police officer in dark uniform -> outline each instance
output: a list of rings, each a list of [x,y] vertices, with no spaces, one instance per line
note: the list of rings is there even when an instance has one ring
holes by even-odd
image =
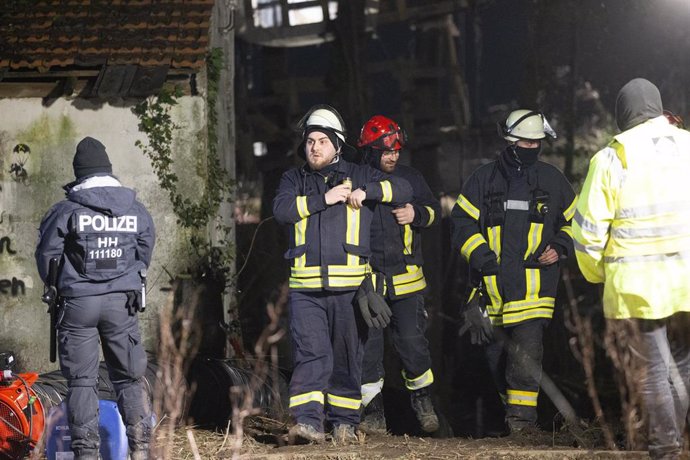
[[[414,199],[404,205],[396,207],[389,204],[377,205],[372,225],[372,253],[371,264],[375,271],[383,273],[386,281],[386,300],[392,311],[391,332],[394,346],[402,362],[404,386],[410,391],[412,407],[423,431],[431,433],[439,429],[439,422],[431,400],[429,389],[434,380],[428,342],[424,334],[427,320],[423,293],[427,283],[422,269],[421,229],[437,224],[441,214],[440,204],[433,195],[422,175],[414,168],[399,164],[400,152],[406,141],[405,133],[395,121],[382,115],[375,115],[363,125],[358,145],[363,149],[365,162],[371,166],[393,176],[405,178],[411,185]],[[383,362],[384,349],[383,330],[372,328],[366,343],[363,364],[362,393],[364,409],[361,430],[385,431],[386,427],[381,390],[383,386],[384,373]]]
[[[363,343],[366,337],[366,329],[356,315],[355,294],[372,273],[368,260],[371,253],[370,228],[374,207],[377,202],[404,203],[412,199],[409,184],[403,179],[388,176],[380,171],[348,161],[342,156],[348,148],[342,118],[331,106],[314,106],[302,120],[303,140],[298,153],[306,158],[306,163],[283,174],[273,205],[275,219],[288,227],[290,244],[285,256],[290,262],[289,294],[290,328],[295,366],[290,383],[289,411],[297,423],[290,430],[290,442],[321,442],[325,440],[326,423],[332,426],[333,440],[338,443],[357,442],[355,430],[359,423],[361,402],[360,384]]]
[[[472,297],[480,290],[485,291],[486,309],[477,302],[469,302],[463,314],[474,343],[485,345],[485,355],[506,410],[506,422],[512,433],[535,427],[537,419],[537,402],[541,377],[543,349],[543,333],[553,315],[558,282],[560,260],[573,252],[571,222],[575,212],[575,193],[564,175],[556,167],[538,160],[543,138],[556,136],[541,112],[523,109],[513,111],[499,128],[502,136],[509,144],[496,160],[478,168],[466,181],[451,214],[454,229],[453,245],[469,263],[471,280],[479,289],[473,290]]]
[[[71,446],[76,459],[97,459],[99,454],[99,421],[97,384],[99,361],[99,338],[128,438],[130,459],[135,460],[147,459],[152,426],[150,400],[142,380],[147,364],[136,314],[143,309],[142,277],[150,263],[156,234],[151,216],[142,204],[136,200],[134,191],[123,186],[112,174],[112,167],[103,144],[94,138],[86,137],[77,146],[73,164],[76,181],[65,186],[66,199],[54,205],[43,218],[39,231],[39,240],[35,254],[39,274],[45,283],[48,278],[49,259],[59,259],[58,291],[62,300],[58,320],[58,345],[60,365],[69,387],[67,399],[68,419],[72,437]]]

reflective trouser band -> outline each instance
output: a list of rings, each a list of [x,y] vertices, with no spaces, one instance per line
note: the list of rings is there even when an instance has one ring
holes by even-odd
[[[406,273],[395,275],[392,278],[393,288],[395,295],[404,295],[420,291],[427,287],[422,268],[415,265],[408,265]]]
[[[381,379],[375,382],[363,384],[361,388],[362,400],[362,405],[366,407],[382,390],[384,382],[384,379]]]
[[[419,390],[426,387],[430,385],[434,382],[433,370],[429,369],[419,376],[410,380],[403,369],[402,374],[405,384],[406,388],[411,391]]]
[[[362,404],[362,400],[350,398],[328,394],[327,397],[327,401],[329,405],[336,407],[354,410],[359,410]]]
[[[310,392],[304,393],[296,395],[290,397],[289,403],[289,407],[292,408],[304,404],[311,402],[315,402],[324,405],[324,395],[322,391],[312,391]]]
[[[516,405],[536,407],[537,406],[538,392],[507,389],[507,403],[512,405]]]

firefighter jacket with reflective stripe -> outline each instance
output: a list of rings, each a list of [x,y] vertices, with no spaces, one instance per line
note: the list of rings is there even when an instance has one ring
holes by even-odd
[[[58,280],[58,289],[61,296],[68,297],[94,296],[114,292],[141,291],[142,282],[139,272],[149,266],[155,242],[155,230],[151,216],[142,204],[135,199],[136,195],[133,190],[120,186],[95,186],[97,187],[68,190],[67,198],[53,206],[44,216],[39,229],[39,239],[35,254],[38,270],[43,281],[47,282],[49,261],[53,257],[60,259],[60,270]],[[98,182],[99,178],[94,177],[86,180]]]
[[[421,239],[421,229],[436,225],[441,217],[440,205],[433,195],[422,175],[415,169],[408,166],[398,164],[391,175],[406,179],[412,187],[413,198],[410,203],[414,210],[414,219],[411,224],[399,225],[393,213],[395,206],[388,204],[381,204],[376,207],[371,229],[372,249],[371,265],[376,271],[385,274],[388,295],[394,299],[408,296],[423,290],[427,286],[422,269],[423,261]]]
[[[687,176],[690,169],[690,133],[672,126],[661,116],[638,125],[614,137],[613,141],[591,159],[588,173],[578,203],[573,229],[577,259],[582,272],[589,281],[604,284],[604,313],[607,318],[629,318],[658,319],[668,317],[679,311],[690,311],[690,181]]]
[[[492,324],[508,326],[536,318],[552,318],[559,275],[559,263],[543,266],[536,260],[549,245],[565,256],[572,253],[571,220],[575,211],[575,195],[571,186],[562,173],[552,165],[540,161],[523,168],[514,160],[509,146],[497,160],[479,168],[469,177],[451,213],[453,224],[453,245],[469,263],[472,283],[482,278],[481,268],[494,261],[498,263],[498,274],[484,274],[484,284],[491,302],[487,307]]]
[[[377,202],[397,205],[410,201],[412,197],[411,187],[407,181],[398,177],[389,176],[371,167],[351,163],[341,159],[319,171],[312,171],[307,165],[290,170],[283,174],[273,205],[274,216],[279,223],[288,224],[289,234],[289,248],[285,254],[286,259],[291,261],[289,288],[297,290],[324,290],[341,291],[354,290],[361,284],[365,274],[371,270],[368,259],[371,255],[370,234],[373,211]],[[367,196],[362,209],[355,209],[343,203],[328,206],[325,202],[325,193],[333,187],[342,183],[348,177],[352,182],[352,189],[364,188]]]

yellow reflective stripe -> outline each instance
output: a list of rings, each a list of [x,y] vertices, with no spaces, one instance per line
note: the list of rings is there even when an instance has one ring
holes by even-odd
[[[460,194],[456,202],[463,210],[475,220],[478,220],[480,214],[479,209],[474,206],[464,195]]]
[[[289,288],[298,289],[319,289],[323,288],[323,283],[321,278],[309,279],[303,279],[290,277],[289,282]]]
[[[347,230],[345,234],[345,242],[352,245],[357,246],[359,245],[359,226],[360,216],[359,209],[355,209],[349,205],[345,207],[347,214]],[[347,265],[359,265],[359,256],[355,254],[347,254]]]
[[[537,299],[540,289],[540,269],[525,269],[526,285],[526,300],[532,300]]]
[[[350,398],[328,394],[327,399],[328,404],[333,406],[347,409],[358,410],[361,406],[362,400]]]
[[[484,236],[480,233],[475,233],[467,239],[467,240],[463,245],[460,250],[461,254],[465,259],[469,261],[471,255],[481,244],[486,243]]]
[[[429,219],[425,226],[427,227],[431,226],[435,219],[435,212],[433,208],[429,206],[424,206],[427,211],[428,211],[429,215]]]
[[[501,296],[499,288],[497,284],[497,275],[493,275],[484,277],[485,287],[491,301],[491,307],[487,306],[489,314],[497,314],[500,310],[503,305]]]
[[[524,259],[526,260],[529,256],[535,252],[541,242],[542,233],[543,227],[543,223],[539,223],[531,222],[530,227],[528,235],[527,248],[525,252]]]
[[[364,280],[364,275],[354,277],[334,277],[332,276],[328,278],[328,283],[329,287],[358,287]]]
[[[291,276],[296,277],[313,277],[321,275],[321,268],[318,266],[312,266],[308,267],[291,267]]]
[[[517,390],[507,389],[507,404],[518,405],[536,407],[538,398],[538,392],[525,391]]]
[[[409,224],[403,226],[404,231],[403,236],[404,247],[403,252],[406,255],[412,255],[413,233],[412,229]]]
[[[524,310],[529,308],[546,307],[553,309],[555,305],[555,297],[542,297],[537,299],[529,299],[508,302],[503,305],[505,312],[520,310]]]
[[[416,265],[406,265],[407,272],[406,273],[395,275],[392,278],[394,284],[402,284],[407,283],[418,280],[424,276],[423,271],[421,267]]]
[[[566,221],[568,221],[572,220],[575,214],[575,212],[577,201],[577,197],[576,195],[573,201],[563,213],[563,215]]]
[[[326,284],[331,287],[358,287],[364,279],[364,275],[372,270],[369,263],[355,266],[343,265],[329,265],[322,270],[321,266],[299,267],[292,267],[289,282],[289,288],[315,289],[323,288]],[[327,273],[325,277],[321,276],[323,272]]]
[[[393,197],[391,183],[387,180],[385,180],[380,182],[382,190],[382,200],[380,200],[384,203],[389,202],[391,202]]]
[[[411,379],[407,378],[406,372],[403,369],[402,374],[406,388],[411,391],[420,390],[418,389],[424,388],[430,385],[434,382],[433,370],[429,369],[418,377]]]
[[[573,228],[569,225],[567,225],[560,228],[560,230],[564,232],[570,236],[570,238],[573,238],[572,229]]]
[[[393,287],[395,295],[403,295],[419,291],[427,287],[422,268],[415,265],[407,265],[407,273],[392,276]]]
[[[487,228],[488,238],[488,243],[491,250],[496,254],[497,260],[500,264],[501,244],[501,226],[495,226]]]
[[[296,203],[297,209],[299,216],[303,219],[309,216],[310,214],[308,210],[307,201],[307,196],[298,196],[296,199]]]
[[[306,244],[306,234],[308,219],[304,218],[294,224],[295,240],[295,247],[297,247]],[[294,267],[304,267],[306,264],[306,252],[302,255],[294,259]]]
[[[311,402],[316,402],[324,405],[324,395],[322,391],[313,391],[296,395],[290,397],[289,406],[290,408],[294,407]]]
[[[348,265],[329,265],[327,268],[327,272],[329,276],[357,276],[366,274],[369,270],[369,266],[370,265],[366,264],[352,266]]]
[[[536,308],[517,313],[506,313],[504,312],[501,318],[501,325],[507,325],[516,324],[525,321],[540,318],[551,319],[553,316],[553,308],[544,307],[542,308]]]

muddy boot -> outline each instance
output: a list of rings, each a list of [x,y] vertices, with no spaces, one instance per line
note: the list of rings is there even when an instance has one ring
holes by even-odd
[[[325,434],[319,431],[311,425],[302,423],[299,423],[290,428],[288,435],[289,443],[290,444],[321,443],[325,441]]]
[[[411,404],[422,430],[427,433],[433,433],[439,429],[439,421],[434,409],[430,394],[427,387],[411,392]]]
[[[369,403],[368,405],[364,407],[359,428],[363,432],[370,434],[377,433],[386,433],[386,423],[383,402],[383,398],[381,393],[378,393]]]
[[[332,433],[332,437],[334,442],[339,445],[355,444],[358,443],[358,438],[355,432],[355,427],[351,425],[343,424],[338,424],[334,426]]]

